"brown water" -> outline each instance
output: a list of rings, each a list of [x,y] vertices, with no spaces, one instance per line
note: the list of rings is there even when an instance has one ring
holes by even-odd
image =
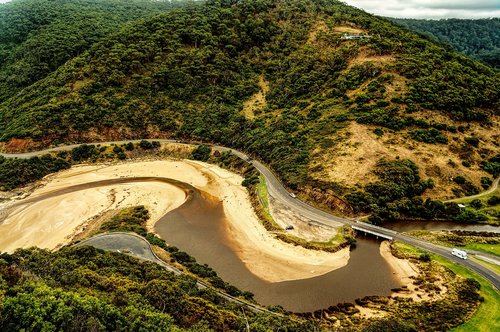
[[[341,302],[352,302],[356,299],[368,295],[390,295],[390,289],[399,286],[393,276],[388,265],[379,253],[379,242],[369,238],[358,237],[358,247],[351,252],[351,257],[347,266],[324,275],[308,279],[275,283],[269,283],[259,278],[250,272],[235,253],[236,248],[225,232],[225,219],[222,204],[207,194],[194,191],[192,197],[187,203],[163,217],[155,226],[155,230],[164,240],[195,257],[199,263],[207,264],[215,270],[222,279],[243,290],[248,290],[255,294],[255,300],[264,305],[280,305],[288,310],[298,312],[306,312],[326,308]]]
[[[449,230],[461,230],[470,231],[487,232],[491,232],[500,233],[500,227],[498,226],[483,224],[462,224],[453,222],[445,221],[400,221],[398,222],[384,223],[384,227],[400,232],[407,232],[415,230],[428,230],[432,231]]]
[[[369,295],[390,295],[390,289],[399,286],[393,276],[386,262],[379,254],[379,241],[358,236],[358,246],[351,253],[351,257],[347,266],[319,277],[301,280],[276,283],[270,283],[258,278],[248,270],[235,253],[236,248],[225,232],[226,221],[221,202],[187,184],[172,179],[153,177],[139,177],[97,181],[68,187],[15,203],[3,212],[0,221],[17,205],[37,202],[55,196],[86,189],[125,183],[142,182],[162,182],[174,185],[184,190],[189,196],[188,201],[179,208],[167,214],[156,224],[156,230],[165,240],[194,256],[201,263],[205,263],[215,269],[221,278],[243,290],[248,290],[255,294],[255,299],[260,303],[266,305],[282,305],[285,309],[297,312],[315,311],[342,302],[352,302],[357,298]],[[458,224],[450,222],[417,221],[387,224],[383,226],[402,232],[421,229],[436,230],[465,230],[499,232],[499,226]]]

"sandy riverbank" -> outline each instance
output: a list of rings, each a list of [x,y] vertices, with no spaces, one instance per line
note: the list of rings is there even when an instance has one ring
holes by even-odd
[[[391,269],[402,286],[405,285],[407,286],[413,282],[412,278],[418,275],[417,271],[408,260],[398,258],[392,255],[390,247],[390,243],[387,241],[383,241],[380,246],[380,254],[387,262],[390,265]]]
[[[225,213],[227,217],[227,230],[233,242],[235,252],[251,272],[263,279],[270,282],[277,282],[315,277],[329,272],[347,265],[349,258],[349,249],[347,248],[335,253],[329,253],[321,251],[310,250],[277,240],[263,227],[253,210],[248,193],[241,183],[243,179],[239,176],[218,167],[196,162],[189,162],[193,165],[196,165],[200,171],[204,173],[210,181],[203,189],[213,195],[222,198]]]
[[[192,185],[220,199],[223,203],[227,221],[227,230],[235,251],[250,271],[259,277],[270,282],[309,278],[330,272],[346,265],[349,258],[349,250],[345,249],[337,253],[331,253],[309,250],[279,241],[266,231],[253,211],[246,189],[241,186],[242,177],[209,164],[187,161],[162,160],[158,161],[125,162],[121,164],[77,166],[46,178],[42,187],[34,191],[30,198],[42,196],[59,189],[78,184],[118,178],[150,176],[172,178]],[[155,222],[169,211],[181,205],[187,199],[184,191],[169,184],[149,182],[145,183],[140,182],[88,189],[42,200],[36,203],[22,204],[22,200],[0,225],[0,251],[12,251],[16,248],[34,246],[51,249],[70,242],[73,236],[84,225],[105,212],[115,209],[144,204],[151,214],[151,219],[148,227],[151,231]]]
[[[417,266],[410,262],[410,260],[400,259],[392,255],[389,241],[383,241],[380,247],[380,253],[382,256],[388,263],[393,271],[401,286],[406,286],[405,291],[392,293],[394,294],[391,295],[406,298],[410,298],[417,302],[426,301],[436,301],[442,298],[447,291],[447,288],[442,277],[438,277],[434,282],[434,285],[439,287],[440,291],[436,294],[432,294],[422,289],[413,283],[414,279],[419,276],[421,272]]]

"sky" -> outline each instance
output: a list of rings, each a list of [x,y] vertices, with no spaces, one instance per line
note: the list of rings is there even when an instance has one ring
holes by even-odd
[[[453,18],[481,18],[500,17],[500,0],[342,0],[348,4],[363,9],[368,12],[376,15],[403,18],[425,18],[430,19]]]
[[[344,2],[362,9],[370,13],[383,16],[406,18],[427,18],[431,19],[450,18],[481,18],[500,17],[500,0],[343,0]],[[1,4],[11,0],[0,0]]]

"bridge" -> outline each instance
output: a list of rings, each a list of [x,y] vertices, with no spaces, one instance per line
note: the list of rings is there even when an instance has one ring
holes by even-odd
[[[352,225],[351,228],[359,232],[364,232],[362,233],[373,235],[379,238],[379,237],[388,240],[393,240],[393,237],[386,234],[383,234],[374,230],[358,226],[354,225]]]
[[[390,240],[397,240],[446,258],[456,263],[466,267],[478,273],[491,282],[496,289],[500,289],[500,276],[494,271],[473,260],[464,260],[451,255],[450,248],[444,247],[385,228],[339,217],[326,212],[290,196],[289,192],[280,181],[268,167],[257,160],[252,160],[252,164],[265,178],[270,193],[272,191],[275,197],[287,205],[290,209],[294,209],[302,215],[323,224],[338,226],[342,224],[350,226],[357,231]],[[60,146],[51,149],[15,154],[8,154],[0,153],[0,156],[11,158],[28,158],[56,151],[69,150],[81,144],[75,144],[73,145]],[[241,158],[248,161],[249,157],[245,153],[224,147],[212,145],[212,148],[222,151],[229,151]],[[176,140],[168,139],[157,139],[157,141],[168,143],[179,143],[191,145],[196,145],[202,142],[180,142]],[[122,144],[130,142],[138,143],[141,140],[128,140],[126,141],[98,142],[101,144]]]

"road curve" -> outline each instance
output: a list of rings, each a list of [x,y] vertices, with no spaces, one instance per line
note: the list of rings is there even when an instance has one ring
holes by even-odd
[[[500,181],[500,177],[499,177],[495,179],[491,186],[487,190],[475,195],[462,197],[457,198],[445,201],[446,202],[457,202],[461,201],[465,199],[476,199],[490,194],[497,190]]]
[[[143,237],[134,233],[118,232],[107,233],[99,234],[74,245],[77,246],[90,246],[107,251],[116,252],[124,254],[143,260],[151,261],[163,267],[174,274],[179,275],[185,273],[175,267],[168,264],[157,256],[152,248],[150,243]],[[214,288],[210,285],[197,279],[197,286],[202,289],[210,288],[220,296],[231,302],[240,304],[255,312],[272,314],[273,315],[282,316],[281,314],[273,312],[252,303],[240,299],[218,290]]]
[[[351,226],[355,225],[369,232],[373,231],[430,252],[444,257],[454,262],[462,265],[478,273],[491,282],[496,289],[500,289],[500,276],[490,269],[472,260],[463,260],[452,255],[449,248],[434,244],[427,241],[408,236],[389,229],[360,222],[333,215],[303,202],[291,196],[287,189],[272,171],[262,163],[257,160],[251,160],[248,155],[240,151],[221,146],[211,145],[212,149],[222,151],[230,151],[238,157],[251,163],[265,178],[269,192],[272,196],[304,216],[323,224],[336,227],[343,224]],[[28,158],[52,152],[70,150],[83,144],[73,144],[44,150],[15,154],[0,154],[5,157]],[[176,140],[166,139],[148,140],[149,141],[157,141],[165,143],[179,143],[189,145],[197,145],[203,143],[195,142],[181,142]],[[125,141],[117,141],[93,143],[87,144],[99,144],[103,145],[120,144],[131,142],[139,142],[142,140],[129,140]]]

